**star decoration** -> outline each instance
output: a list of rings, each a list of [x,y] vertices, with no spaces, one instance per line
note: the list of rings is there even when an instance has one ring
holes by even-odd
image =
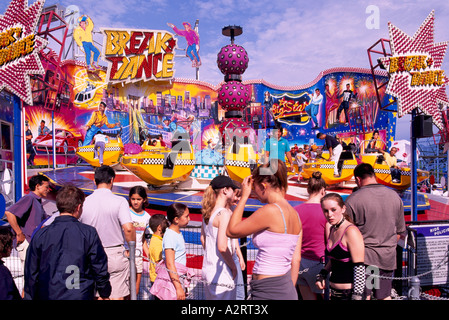
[[[28,0],[12,0],[9,5],[4,15],[0,15],[0,34],[12,34],[10,30],[20,30],[20,32],[14,33],[14,37],[9,37],[7,42],[0,42],[0,48],[3,50],[9,50],[9,58],[13,53],[18,55],[5,61],[0,61],[0,91],[6,88],[26,103],[32,105],[33,101],[29,74],[44,74],[45,72],[39,57],[39,52],[46,47],[48,41],[35,35],[35,30],[43,8],[45,0],[38,0],[30,6],[28,6]],[[18,45],[25,43],[24,48],[29,48],[30,52],[24,52],[23,47]],[[21,54],[17,54],[17,47],[21,50]]]
[[[449,100],[446,94],[445,86],[449,84],[449,80],[441,68],[443,61],[449,42],[434,43],[434,11],[432,11],[416,32],[412,38],[395,26],[390,23],[388,24],[392,57],[381,58],[381,63],[388,70],[390,70],[390,79],[387,86],[386,93],[397,98],[398,112],[399,117],[411,113],[414,109],[418,108],[427,115],[432,116],[433,122],[440,130],[444,130],[444,126],[441,112],[439,108],[439,104],[449,106]],[[397,68],[396,62],[401,66]]]

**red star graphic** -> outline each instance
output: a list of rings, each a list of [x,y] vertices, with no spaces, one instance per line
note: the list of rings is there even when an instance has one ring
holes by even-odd
[[[12,92],[29,105],[33,105],[31,88],[29,74],[44,74],[45,71],[42,66],[38,53],[47,46],[47,41],[35,35],[34,50],[30,53],[15,60],[0,66],[0,91],[5,88]],[[45,0],[38,0],[28,8],[28,0],[12,0],[3,16],[0,15],[0,33],[15,27],[22,27],[22,36],[17,41],[35,33],[36,27],[44,5]]]
[[[440,130],[444,129],[441,111],[438,104],[449,106],[449,100],[446,94],[445,87],[449,82],[449,80],[444,73],[443,85],[425,85],[413,87],[410,85],[412,76],[409,72],[404,71],[392,73],[385,93],[392,95],[397,98],[398,110],[399,117],[409,113],[416,108],[420,108],[425,114],[432,116],[433,122]],[[393,57],[412,55],[427,55],[428,70],[440,70],[449,42],[434,43],[434,11],[432,11],[416,32],[412,38],[395,26],[389,23],[389,29],[391,49]],[[387,69],[390,63],[390,58],[381,58],[382,63]]]

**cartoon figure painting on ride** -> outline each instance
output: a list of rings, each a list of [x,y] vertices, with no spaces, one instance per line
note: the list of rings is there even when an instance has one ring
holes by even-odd
[[[201,65],[201,60],[199,54],[199,49],[200,39],[198,34],[196,30],[192,28],[191,24],[187,22],[184,22],[183,25],[185,29],[181,30],[171,23],[166,24],[171,27],[176,34],[185,38],[187,42],[186,54],[192,62],[192,67],[199,68]]]

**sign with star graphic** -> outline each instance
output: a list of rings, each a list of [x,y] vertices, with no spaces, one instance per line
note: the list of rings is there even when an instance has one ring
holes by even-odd
[[[10,3],[4,15],[0,17],[0,91],[5,88],[29,105],[33,104],[32,94],[30,80],[30,75],[35,74],[44,74],[45,71],[40,60],[39,52],[46,47],[47,41],[41,38],[35,34],[36,26],[40,17],[45,0],[38,0],[30,6],[28,6],[28,0],[13,0]]]
[[[449,82],[444,70],[441,69],[443,61],[449,42],[434,43],[434,11],[432,11],[419,28],[412,38],[395,26],[389,23],[389,31],[392,57],[388,57],[380,58],[380,62],[390,74],[390,79],[385,93],[397,98],[398,112],[399,117],[411,113],[414,109],[418,108],[427,115],[432,116],[433,122],[440,130],[444,130],[444,126],[442,116],[439,105],[449,106],[449,100],[445,91],[445,87]]]

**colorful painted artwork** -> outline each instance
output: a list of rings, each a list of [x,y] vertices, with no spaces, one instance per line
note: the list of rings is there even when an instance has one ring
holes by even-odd
[[[174,78],[174,51],[177,46],[177,42],[173,34],[169,32],[161,30],[144,30],[112,29],[101,28],[101,30],[104,35],[103,51],[103,55],[108,63],[108,68],[107,79],[109,83],[126,83],[151,80],[166,81]]]
[[[298,87],[284,88],[264,83],[252,83],[253,100],[247,109],[246,120],[253,123],[258,121],[257,126],[261,128],[272,128],[277,125],[282,126],[285,138],[291,142],[292,147],[295,143],[300,145],[309,144],[323,144],[316,137],[317,131],[338,135],[350,133],[354,136],[371,133],[375,130],[386,130],[392,119],[389,112],[382,111],[379,107],[376,94],[374,89],[372,77],[369,70],[359,69],[342,68],[325,72],[308,87]],[[380,84],[389,80],[386,76],[378,75],[375,80]],[[390,99],[383,88],[379,93],[382,101]],[[395,133],[393,128],[385,138],[387,142]]]
[[[0,91],[5,88],[19,97],[27,103],[32,105],[32,95],[30,83],[30,75],[37,74],[43,74],[44,70],[39,57],[39,52],[46,47],[47,41],[36,35],[36,27],[42,11],[45,1],[39,0],[28,7],[26,0],[13,0],[9,5],[4,15],[0,15]]]
[[[99,63],[100,50],[94,45],[93,36],[94,24],[91,18],[87,15],[83,15],[78,18],[78,26],[74,29],[73,33],[73,37],[76,43],[79,47],[81,51],[85,53],[85,60],[87,68],[90,72],[100,68]]]
[[[179,29],[171,23],[166,24],[172,28],[175,33],[179,36],[184,37],[187,42],[186,54],[192,62],[192,67],[199,68],[201,65],[201,60],[199,54],[200,43],[200,39],[198,34],[196,30],[192,28],[191,24],[188,22],[183,22],[184,29]]]
[[[107,72],[103,69],[92,72],[74,62],[65,62],[61,70],[65,77],[51,77],[58,71],[48,69],[46,75],[48,81],[65,79],[65,85],[73,90],[67,92],[67,96],[73,97],[71,104],[64,104],[54,113],[55,129],[67,130],[82,139],[83,146],[91,143],[92,136],[91,125],[95,114],[103,121],[98,120],[99,130],[115,134],[120,132],[123,143],[142,144],[148,136],[162,134],[164,139],[169,143],[175,130],[189,134],[195,154],[205,149],[218,151],[222,148],[219,125],[223,121],[225,113],[218,103],[218,86],[194,80],[177,80],[170,82],[151,81],[123,84],[111,84],[107,82]],[[264,135],[276,125],[282,126],[285,138],[290,142],[291,146],[309,144],[320,145],[321,141],[316,139],[316,133],[320,131],[344,137],[349,136],[359,143],[367,138],[375,129],[383,131],[382,138],[388,143],[395,134],[394,127],[390,126],[394,117],[379,108],[368,70],[339,69],[323,74],[311,87],[295,88],[284,88],[257,81],[246,81],[250,89],[251,101],[244,111],[244,120],[257,131],[261,129]],[[38,129],[42,119],[50,126],[52,122],[51,111],[44,107],[48,99],[43,91],[34,95],[34,105],[25,107],[26,117],[34,136],[38,137]],[[215,154],[205,152],[204,161],[218,163],[223,160]],[[255,142],[261,149],[265,140],[264,136]],[[44,155],[38,163],[45,164],[48,158]],[[386,77],[378,76],[378,82],[386,81]],[[385,92],[381,92],[382,99],[389,99]],[[347,94],[348,88],[353,93]]]
[[[25,104],[25,119],[29,125],[36,151],[35,164],[46,165],[52,161],[51,153],[56,150],[58,165],[78,161],[75,152],[76,146],[89,146],[97,132],[120,136],[123,145],[141,145],[149,139],[160,135],[169,147],[176,134],[188,135],[198,164],[223,164],[222,150],[227,147],[222,136],[224,132],[220,126],[226,119],[226,112],[220,104],[220,84],[212,84],[199,81],[174,78],[174,52],[178,47],[178,37],[185,37],[188,46],[186,52],[192,61],[192,66],[199,67],[202,62],[198,54],[199,36],[189,23],[183,23],[183,30],[170,23],[173,33],[163,30],[100,28],[103,39],[103,45],[100,51],[93,44],[93,33],[94,22],[85,14],[78,18],[73,31],[74,41],[85,54],[82,60],[60,60],[61,55],[49,48],[41,52],[43,73],[32,77],[30,82],[32,100]],[[291,145],[320,144],[315,138],[318,131],[329,133],[361,142],[376,129],[382,131],[383,137],[388,143],[394,135],[394,117],[380,110],[370,69],[342,68],[323,71],[309,86],[281,87],[258,80],[242,81],[245,88],[244,110],[241,121],[248,124],[252,131],[249,141],[257,151],[263,152],[265,142],[271,129],[281,126],[284,136]],[[388,81],[385,71],[376,75],[376,82],[381,83]],[[39,128],[43,120],[51,132],[39,135]],[[244,51],[242,65],[241,74],[247,66],[248,57]],[[49,145],[54,130],[58,137],[56,146]],[[389,99],[384,90],[379,93],[382,100]],[[99,66],[99,58],[107,62],[107,67]]]

